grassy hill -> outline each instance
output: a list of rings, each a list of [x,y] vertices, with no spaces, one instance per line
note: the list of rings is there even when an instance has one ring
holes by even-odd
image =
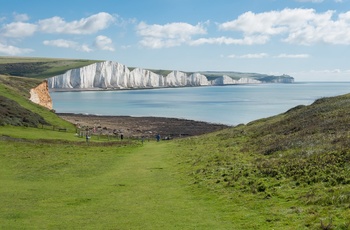
[[[0,102],[1,106],[0,111],[0,125],[10,125],[25,126],[36,127],[44,125],[47,125],[60,127],[64,127],[72,131],[75,130],[73,125],[59,118],[56,114],[49,110],[43,107],[31,102],[29,99],[30,95],[30,89],[36,87],[42,80],[19,77],[0,75]]]
[[[119,142],[92,138],[90,144],[74,135],[74,125],[60,119],[52,112],[28,101],[28,91],[42,80],[1,75],[0,80],[0,119],[11,117],[17,126],[8,125],[0,126],[0,204],[0,229],[75,229],[79,228],[94,229],[286,229],[350,229],[350,94],[336,97],[319,99],[309,106],[298,106],[282,114],[206,135],[159,143],[154,141],[142,144],[136,141]],[[59,132],[51,129],[35,128],[32,122],[68,128],[69,132]]]
[[[94,60],[68,59],[50,58],[43,58],[9,57],[0,57],[0,74],[7,75],[26,77],[43,79],[65,73],[68,70],[78,68],[102,61]]]
[[[283,222],[288,223],[287,218],[292,218],[297,229],[307,228],[316,229],[350,229],[350,141],[349,137],[350,123],[350,94],[336,97],[319,99],[309,106],[298,106],[281,115],[259,120],[227,130],[205,136],[180,141],[176,152],[179,156],[187,174],[192,175],[192,183],[213,191],[228,200],[243,199],[254,199],[255,208],[262,208],[262,212],[267,211],[259,205],[276,205],[277,209],[271,208],[265,221],[279,223]],[[254,203],[247,202],[247,207]]]

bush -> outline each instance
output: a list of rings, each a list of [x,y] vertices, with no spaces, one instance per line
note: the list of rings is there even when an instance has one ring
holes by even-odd
[[[47,122],[46,122],[44,118],[39,115],[28,110],[22,107],[16,102],[12,100],[2,96],[0,96],[0,125],[26,126],[33,127],[37,127],[40,125],[51,125]]]

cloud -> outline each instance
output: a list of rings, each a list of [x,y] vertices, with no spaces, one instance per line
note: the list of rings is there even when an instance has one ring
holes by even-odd
[[[144,22],[138,24],[136,29],[138,34],[143,37],[140,42],[143,46],[151,48],[158,48],[179,46],[179,45],[190,42],[193,36],[201,34],[206,34],[206,30],[202,24],[198,24],[194,26],[190,24],[186,23],[171,23],[163,25],[153,24],[154,25],[149,25]]]
[[[0,53],[7,55],[13,56],[26,54],[27,53],[33,52],[35,50],[23,48],[14,47],[16,46],[7,45],[0,43]]]
[[[112,51],[114,51],[115,50],[113,46],[113,43],[111,39],[105,36],[99,35],[101,36],[97,36],[94,43],[95,47],[96,47],[101,50]]]
[[[256,53],[254,54],[247,54],[238,56],[233,54],[234,55],[230,55],[227,57],[232,58],[247,59],[257,59],[264,58],[270,56],[266,53]]]
[[[233,54],[228,56],[228,58],[246,59],[253,59],[266,58],[270,56],[269,54],[265,53],[250,53],[252,54],[237,55]],[[302,58],[307,58],[311,57],[307,54],[280,54],[276,56],[273,57],[276,58],[291,58],[295,59]]]
[[[207,38],[202,38],[194,40],[189,42],[190,45],[194,45],[194,46],[198,45],[211,44],[216,44],[223,45],[221,44],[228,45],[248,45],[261,44],[265,44],[269,39],[269,37],[264,35],[260,35],[256,36],[247,36],[242,39],[238,39],[227,37]]]
[[[82,45],[76,42],[62,39],[59,39],[55,40],[47,40],[43,41],[43,44],[49,46],[53,46],[63,48],[68,48],[73,49],[79,51],[87,52],[91,52],[92,50],[89,46],[84,44]]]
[[[13,16],[14,16],[14,20],[18,22],[28,21],[29,20],[29,16],[26,14],[22,14],[14,13]]]
[[[229,58],[233,58],[248,59],[255,59],[264,58],[270,56],[266,53],[254,53],[256,54],[251,54],[237,55],[233,54],[228,56]]]
[[[38,23],[40,30],[45,33],[74,34],[92,34],[104,29],[105,29],[112,23],[117,19],[109,13],[101,12],[91,16],[87,18],[83,18],[78,21],[67,22],[60,17],[53,17],[48,19],[40,20]]]
[[[101,12],[87,18],[83,18],[78,21],[66,22],[62,18],[58,17],[54,17],[47,19],[40,20],[37,24],[23,22],[30,18],[25,14],[18,14],[14,13],[15,22],[10,23],[3,26],[0,30],[0,36],[12,38],[22,38],[32,36],[35,32],[40,31],[44,33],[72,34],[90,34],[95,33],[106,28],[115,21],[115,17],[107,13]]]
[[[0,31],[1,35],[5,37],[16,38],[22,38],[31,36],[37,31],[37,27],[35,24],[20,22],[14,22],[12,23],[11,23],[4,25]]]
[[[243,33],[243,40],[248,37],[255,36],[266,36],[265,42],[266,41],[273,37],[282,37],[282,41],[289,43],[307,45],[311,45],[317,43],[337,44],[350,45],[350,11],[339,14],[336,18],[335,11],[327,11],[322,13],[318,13],[313,9],[286,9],[279,11],[272,11],[256,14],[250,11],[240,15],[237,19],[220,24],[218,29],[225,31],[237,31]]]
[[[295,59],[300,58],[308,58],[311,56],[307,54],[279,54],[281,55],[277,55],[276,58],[297,58]]]
[[[58,39],[56,40],[46,40],[42,43],[45,45],[58,47],[65,48],[71,48],[76,47],[77,43],[72,41],[62,39]]]

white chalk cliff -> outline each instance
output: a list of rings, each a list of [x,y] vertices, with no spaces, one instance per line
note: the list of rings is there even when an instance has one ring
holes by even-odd
[[[165,76],[157,74],[148,70],[140,68],[136,68],[130,71],[128,67],[117,62],[108,61],[92,64],[81,68],[70,70],[63,74],[48,79],[48,87],[51,89],[62,89],[66,90],[73,89],[79,89],[83,90],[94,89],[129,89],[148,88],[171,87],[200,86],[215,85],[238,84],[261,83],[263,82],[250,78],[242,78],[238,80],[235,80],[230,77],[225,75],[209,82],[205,75],[198,73],[189,74],[178,71],[174,71]]]
[[[262,83],[261,81],[250,78],[241,78],[237,80],[235,80],[230,77],[226,75],[223,75],[223,76],[212,81],[211,82],[212,85],[221,85],[238,84],[257,84]]]
[[[203,75],[197,73],[189,75],[183,72],[178,71],[174,71],[168,74],[167,76],[159,75],[148,70],[140,68],[135,68],[134,70],[130,71],[126,66],[116,62],[108,61],[93,64],[77,69],[70,70],[63,74],[48,79],[49,88],[54,89],[93,89],[97,88],[108,89],[125,89],[146,88],[169,87],[198,86],[209,85],[207,78]]]

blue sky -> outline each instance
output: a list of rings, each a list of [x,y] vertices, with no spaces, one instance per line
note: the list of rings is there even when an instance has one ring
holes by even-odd
[[[0,0],[0,56],[13,56],[74,58],[117,61],[128,66],[152,69],[165,69],[187,71],[231,71],[273,74],[289,74],[299,81],[350,81],[350,0],[204,0],[61,0],[57,1],[39,0]]]

